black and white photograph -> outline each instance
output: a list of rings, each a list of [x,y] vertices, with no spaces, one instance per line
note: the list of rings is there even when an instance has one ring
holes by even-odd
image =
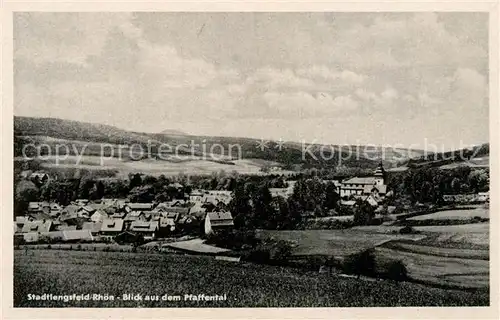
[[[490,75],[490,13],[449,11],[353,12],[331,11],[267,12],[69,11],[24,11],[12,12],[13,106],[12,126],[13,156],[5,166],[13,167],[12,184],[12,210],[7,213],[13,248],[13,308],[355,308],[378,307],[489,307],[491,299],[490,238],[490,171],[490,118]]]

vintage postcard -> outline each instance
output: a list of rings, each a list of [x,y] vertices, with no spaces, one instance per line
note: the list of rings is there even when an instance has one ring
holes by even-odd
[[[492,318],[498,315],[497,249],[498,173],[498,11],[495,1],[460,7],[449,2],[441,6],[369,2],[362,8],[345,4],[269,3],[239,4],[101,4],[6,4],[4,27],[4,85],[2,183],[4,281],[3,304],[11,317],[141,317],[151,311],[153,316],[206,318],[303,317],[411,318],[416,317]]]

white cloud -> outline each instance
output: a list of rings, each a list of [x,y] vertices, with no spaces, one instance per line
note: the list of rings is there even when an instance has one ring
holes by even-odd
[[[373,125],[366,119],[392,117],[402,122],[421,120],[428,124],[429,132],[458,132],[456,119],[469,128],[465,132],[475,137],[486,136],[488,115],[487,47],[481,37],[487,37],[479,22],[454,20],[454,29],[439,15],[431,13],[353,15],[349,22],[334,19],[317,23],[323,15],[269,15],[225,14],[222,20],[220,15],[194,14],[186,16],[157,14],[149,16],[126,13],[70,13],[62,14],[22,13],[15,20],[15,53],[16,63],[15,114],[60,117],[107,123],[136,130],[149,130],[152,125],[162,130],[170,124],[192,123],[210,121],[214,130],[221,127],[228,119],[241,124],[279,118],[282,126],[296,124],[305,119],[331,119],[331,126],[340,125],[343,119],[356,117],[357,125]],[[399,129],[388,126],[384,134],[397,135]],[[282,30],[287,28],[293,31],[291,37],[283,37]],[[195,31],[206,22],[205,30],[200,37]],[[232,30],[222,31],[229,21]],[[459,31],[456,25],[462,25],[464,32]],[[405,140],[413,139],[413,131]]]
[[[280,88],[305,88],[314,86],[314,82],[311,80],[306,78],[298,77],[292,70],[288,69],[264,68],[260,68],[251,75],[245,80],[248,85],[265,85],[265,86],[273,89]]]
[[[340,72],[332,70],[326,66],[315,65],[308,68],[301,68],[297,70],[297,74],[304,77],[312,79],[327,81],[333,81],[337,82],[341,81],[345,81],[349,83],[358,84],[362,83],[367,77],[348,70],[345,70]]]
[[[342,96],[332,97],[330,94],[321,92],[315,95],[302,91],[298,92],[285,93],[281,92],[268,92],[264,94],[264,99],[276,116],[286,118],[319,118],[327,116],[333,116],[354,111],[358,108],[358,103],[350,96]]]

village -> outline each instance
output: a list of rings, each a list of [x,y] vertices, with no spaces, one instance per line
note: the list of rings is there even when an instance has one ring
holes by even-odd
[[[184,199],[158,203],[134,203],[126,199],[103,199],[91,201],[87,199],[77,199],[67,206],[61,206],[54,202],[30,202],[25,216],[16,216],[15,227],[15,236],[24,243],[51,242],[60,242],[103,241],[132,242],[136,236],[141,236],[145,241],[188,234],[209,234],[222,228],[231,228],[234,224],[230,213],[225,208],[231,199],[230,192],[216,191],[195,190]],[[207,212],[207,208],[216,208],[215,211]],[[178,183],[176,188],[183,188]]]
[[[229,205],[232,199],[232,191],[222,190],[186,189],[184,185],[177,182],[167,186],[177,191],[177,197],[169,201],[133,202],[126,198],[76,199],[68,205],[63,206],[53,201],[30,202],[24,215],[15,216],[14,229],[15,243],[27,244],[32,243],[112,242],[121,243],[143,243],[155,240],[173,239],[187,236],[204,238],[222,230],[226,231],[234,228],[234,217],[237,212],[230,212]],[[372,176],[362,177],[353,177],[341,180],[323,180],[323,183],[331,183],[334,187],[333,192],[339,196],[336,206],[345,209],[347,215],[360,203],[368,203],[379,218],[382,214],[389,215],[395,212],[396,206],[387,204],[386,200],[394,196],[393,191],[387,189],[387,173],[381,162],[374,171]],[[489,191],[473,194],[443,195],[443,202],[448,203],[485,203],[489,201]],[[293,194],[297,181],[288,180],[285,187],[268,189],[273,198],[280,197],[287,200]],[[52,179],[47,173],[35,172],[27,174],[23,172],[21,178],[43,185]],[[350,216],[330,217],[344,220]]]

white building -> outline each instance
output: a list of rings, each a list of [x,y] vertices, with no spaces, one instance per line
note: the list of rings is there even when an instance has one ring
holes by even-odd
[[[367,195],[375,193],[379,196],[384,197],[387,191],[387,187],[385,183],[385,171],[381,162],[375,171],[374,176],[366,177],[354,177],[342,182],[340,188],[340,197],[348,197],[352,195],[356,196]]]

